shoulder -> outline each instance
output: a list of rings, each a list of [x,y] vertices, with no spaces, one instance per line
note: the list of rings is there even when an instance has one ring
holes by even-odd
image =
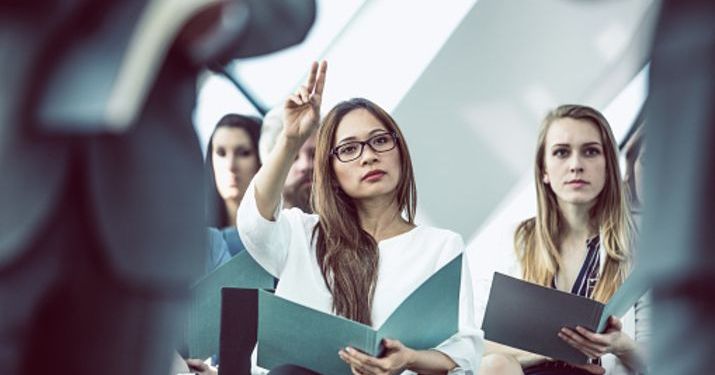
[[[448,242],[457,242],[463,246],[464,242],[461,235],[453,231],[446,229],[423,225],[420,225],[413,229],[416,233],[416,238],[423,240],[441,241]]]
[[[443,263],[464,252],[465,248],[464,242],[461,235],[450,230],[429,226],[419,226],[414,229],[416,235],[413,239],[414,247],[422,249],[419,251],[424,254],[431,254],[439,259],[438,263]]]

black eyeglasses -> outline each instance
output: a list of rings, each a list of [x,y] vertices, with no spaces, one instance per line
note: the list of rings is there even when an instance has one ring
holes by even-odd
[[[389,151],[395,148],[397,144],[397,134],[393,132],[376,134],[365,141],[351,141],[334,147],[330,154],[335,156],[340,162],[349,162],[358,159],[363,153],[365,145],[368,145],[375,153],[381,153]]]

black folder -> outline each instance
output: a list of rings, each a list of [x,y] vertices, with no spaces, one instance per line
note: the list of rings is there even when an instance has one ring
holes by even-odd
[[[643,278],[633,275],[626,280],[606,305],[597,301],[565,292],[531,283],[495,272],[482,326],[486,339],[538,354],[576,364],[583,364],[587,362],[587,356],[571,346],[557,336],[562,327],[574,328],[578,325],[596,332],[603,332],[607,325],[608,318],[612,315],[620,317],[627,312],[648,289],[648,284]]]
[[[251,356],[256,344],[257,336],[258,312],[258,289],[222,288],[220,340],[220,375],[249,375],[251,368]]]

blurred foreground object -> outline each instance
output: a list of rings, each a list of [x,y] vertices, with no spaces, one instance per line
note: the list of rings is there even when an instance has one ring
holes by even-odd
[[[712,192],[715,185],[715,74],[715,1],[671,0],[663,2],[653,50],[650,89],[646,129],[648,136],[648,161],[645,166],[645,200],[641,246],[642,264],[649,272],[654,281],[653,338],[650,369],[653,374],[712,374],[712,360],[715,356],[715,253],[714,247],[715,199]]]
[[[0,7],[0,155],[0,369],[9,374],[168,374],[174,342],[185,314],[189,281],[202,271],[205,252],[205,229],[202,181],[202,158],[191,120],[196,97],[196,76],[203,65],[226,63],[229,59],[271,52],[302,41],[316,16],[314,0],[246,0],[242,1],[176,0],[81,0],[25,1],[1,1]]]

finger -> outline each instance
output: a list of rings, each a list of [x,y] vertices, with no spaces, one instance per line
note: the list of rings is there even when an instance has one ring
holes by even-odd
[[[351,366],[351,370],[353,374],[362,375],[373,375],[365,371],[360,370],[358,367]]]
[[[344,350],[340,350],[339,353],[340,358],[350,365],[351,366],[359,368],[363,366],[363,362],[358,358],[357,357],[352,355],[348,352]]]
[[[290,94],[287,99],[285,105],[288,108],[297,107],[303,105],[303,101],[302,100],[299,96],[294,94]]]
[[[208,365],[203,362],[199,360],[195,360],[191,362],[190,363],[187,359],[187,364],[190,370],[202,372],[208,370]]]
[[[316,81],[316,77],[318,70],[318,63],[317,61],[313,61],[311,65],[310,73],[309,73],[306,85],[305,85],[311,93],[314,89]]]
[[[306,86],[301,86],[298,90],[298,92],[297,92],[301,99],[303,103],[307,103],[310,99],[310,94]]]
[[[578,350],[584,354],[590,359],[593,359],[597,357],[596,353],[595,353],[591,350],[585,347],[584,347],[575,341],[564,335],[560,334],[558,336],[570,345]]]
[[[565,341],[570,345],[592,358],[600,357],[599,353],[602,351],[589,345],[587,341],[582,338],[578,336],[570,336],[563,333],[559,333],[559,337]]]
[[[563,328],[561,332],[573,340],[577,342],[583,346],[597,351],[604,350],[607,344],[603,344],[598,342],[595,342],[585,337],[578,332],[568,328]]]
[[[601,346],[608,346],[609,342],[605,335],[595,333],[582,327],[578,326],[576,328],[576,332],[592,342],[597,344]]]
[[[379,367],[379,363],[377,359],[371,356],[365,354],[351,347],[347,347],[346,352],[352,357],[353,357],[362,363],[362,364],[374,367]]]
[[[314,94],[318,96],[318,98],[322,98],[322,94],[324,89],[326,77],[327,67],[327,61],[323,60],[320,64],[320,67],[317,74],[317,78],[315,83]]]
[[[350,354],[343,350],[339,352],[340,357],[350,366],[352,370],[360,374],[367,375],[372,375],[376,373],[376,370],[372,368]]]

